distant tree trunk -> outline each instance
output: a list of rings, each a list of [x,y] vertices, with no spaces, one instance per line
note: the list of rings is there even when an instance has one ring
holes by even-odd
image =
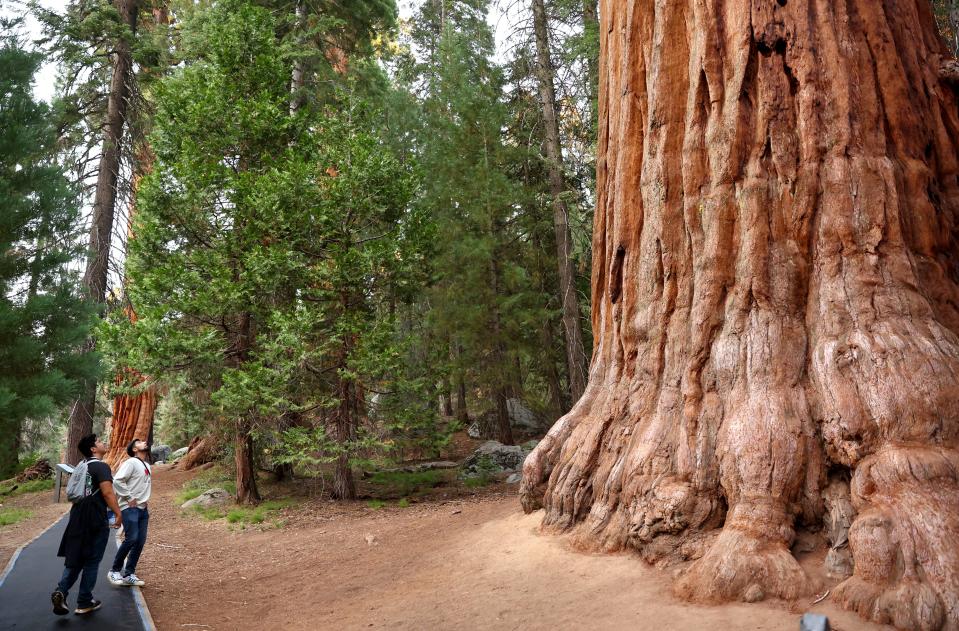
[[[959,57],[959,0],[951,0],[949,4],[948,15],[948,20],[951,31],[951,37],[949,43],[953,57]]]
[[[590,129],[595,130],[598,119],[598,91],[599,61],[598,56],[593,56],[593,49],[587,49],[587,76],[590,119]],[[597,0],[583,0],[583,9],[582,14],[584,33],[592,40],[599,37],[599,26]]]
[[[21,435],[22,429],[20,420],[0,419],[0,480],[4,480],[9,478],[16,474],[19,467],[19,452],[21,441]]]
[[[457,420],[464,424],[469,422],[469,418],[467,404],[467,393],[464,372],[461,368],[456,371],[456,389],[455,412],[455,416]]]
[[[562,307],[562,319],[568,367],[571,399],[575,402],[583,395],[586,379],[586,363],[575,278],[575,270],[572,258],[572,239],[568,221],[569,209],[563,196],[569,191],[565,179],[557,113],[553,69],[549,47],[548,24],[543,0],[532,0],[533,20],[537,54],[536,73],[540,89],[540,96],[543,109],[544,143],[553,208],[553,220],[556,245],[560,299]]]
[[[103,139],[94,199],[87,265],[82,284],[89,299],[101,305],[105,303],[111,242],[114,220],[116,195],[121,155],[123,128],[127,118],[132,72],[132,57],[131,42],[121,37],[114,45],[112,74],[103,129]],[[80,439],[92,432],[97,383],[91,380],[81,384],[81,394],[71,410],[67,432],[66,457],[68,463],[74,464],[82,458],[76,446]],[[135,34],[139,9],[139,0],[115,0],[115,6],[123,23]],[[93,352],[96,342],[91,338],[86,345],[87,352]]]
[[[443,384],[443,390],[440,394],[441,410],[441,414],[444,416],[449,417],[453,416],[454,410],[453,412],[452,392],[449,377],[444,377]]]
[[[294,59],[291,80],[291,94],[290,113],[295,114],[302,106],[304,102],[304,93],[305,77],[304,64],[301,58]],[[298,0],[296,4],[295,13],[295,27],[299,32],[306,28],[307,13],[306,9],[305,0]]]
[[[252,434],[252,420],[248,415],[234,420],[234,453],[236,473],[236,487],[237,491],[236,500],[238,504],[257,504],[261,499],[257,486],[254,458],[254,448]],[[237,369],[247,361],[253,342],[253,319],[251,313],[241,313],[238,319],[238,325],[231,349],[232,353],[228,363]]]
[[[254,464],[254,447],[250,424],[246,418],[237,421],[234,440],[234,453],[236,472],[236,483],[237,493],[236,500],[238,504],[257,504],[261,499],[257,488],[256,471]]]
[[[822,526],[823,491],[833,474],[851,475],[851,501],[857,513],[848,533],[855,573],[832,591],[832,599],[874,620],[906,629],[959,629],[959,231],[959,113],[956,91],[938,80],[938,64],[946,52],[927,1],[707,3],[680,0],[654,3],[605,2],[601,9],[600,134],[591,311],[596,342],[587,393],[526,459],[520,493],[525,509],[545,507],[544,527],[570,531],[579,544],[607,550],[630,548],[661,564],[697,559],[676,580],[677,594],[699,601],[794,599],[816,587],[790,553],[796,525]]]
[[[494,342],[493,361],[494,369],[498,371],[493,378],[494,384],[492,388],[493,415],[491,428],[481,421],[481,433],[484,437],[491,436],[501,443],[511,446],[514,442],[509,416],[507,402],[510,392],[510,387],[507,374],[503,374],[507,367],[506,351],[504,346],[498,307],[494,307],[491,315],[492,333]],[[491,289],[494,297],[499,295],[500,270],[495,255],[490,261],[490,267]]]
[[[344,500],[356,500],[356,488],[350,460],[350,452],[355,438],[357,419],[355,382],[349,378],[339,377],[337,385],[337,394],[339,398],[339,405],[334,415],[333,438],[339,444],[341,451],[337,458],[334,471],[332,494],[334,498]],[[345,336],[343,341],[339,359],[340,366],[345,368],[353,348],[354,340],[349,336]],[[344,313],[348,311],[350,303],[350,296],[344,292],[341,297],[341,305]]]
[[[334,498],[344,500],[356,500],[356,488],[350,460],[349,450],[351,441],[355,438],[355,399],[352,382],[346,379],[341,379],[339,385],[340,405],[334,418],[334,438],[341,446],[343,450],[338,456],[334,473],[332,494]]]
[[[568,409],[563,399],[563,390],[561,382],[560,372],[556,363],[553,359],[553,355],[550,351],[554,337],[554,331],[553,324],[547,319],[543,328],[543,341],[546,359],[545,372],[548,387],[551,417],[551,420],[559,418]]]

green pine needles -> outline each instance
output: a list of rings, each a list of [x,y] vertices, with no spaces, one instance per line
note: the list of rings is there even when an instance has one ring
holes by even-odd
[[[78,217],[77,197],[55,158],[56,133],[50,108],[32,98],[31,83],[41,61],[38,55],[23,51],[22,43],[10,34],[0,39],[0,199],[4,200],[0,220],[0,480],[18,471],[18,455],[23,422],[52,416],[76,394],[78,381],[96,374],[96,356],[77,354],[92,325],[93,312],[81,297],[76,277],[67,264],[83,251],[75,246]],[[0,25],[9,34],[14,25],[7,23]]]
[[[204,413],[235,445],[240,499],[257,493],[241,472],[263,458],[298,464],[337,461],[343,497],[355,492],[349,470],[350,464],[417,436],[435,438],[434,413],[416,403],[422,382],[401,367],[408,340],[395,327],[395,306],[412,296],[428,277],[433,225],[413,202],[420,184],[412,162],[399,159],[380,138],[377,112],[361,84],[345,73],[336,84],[302,107],[291,108],[290,75],[297,52],[278,34],[282,30],[271,12],[243,0],[227,0],[199,13],[183,26],[183,65],[156,86],[156,110],[150,142],[155,158],[153,170],[141,183],[128,255],[129,296],[138,316],[135,324],[119,313],[102,328],[102,338],[114,364],[205,391]],[[271,450],[248,449],[250,439]]]

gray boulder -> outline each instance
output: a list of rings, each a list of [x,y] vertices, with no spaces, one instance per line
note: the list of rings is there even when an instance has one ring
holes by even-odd
[[[169,459],[171,452],[171,447],[168,445],[164,445],[154,445],[151,449],[151,455],[154,462],[166,461]]]
[[[182,447],[172,452],[170,456],[170,460],[178,460],[184,456],[185,456],[188,451],[189,447]]]
[[[545,429],[545,425],[542,419],[531,410],[519,399],[511,398],[507,400],[507,407],[512,427],[529,432],[537,432]]]
[[[531,449],[527,449],[522,446],[505,445],[495,440],[491,440],[484,443],[470,456],[463,462],[463,473],[467,476],[474,476],[482,473],[493,474],[516,471],[520,470],[526,457]]]
[[[206,508],[225,505],[229,503],[233,500],[233,496],[227,491],[221,488],[214,488],[206,491],[200,495],[184,503],[180,508],[189,509],[196,507]]]

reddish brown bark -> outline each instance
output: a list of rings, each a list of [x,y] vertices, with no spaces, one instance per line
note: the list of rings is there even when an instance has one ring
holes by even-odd
[[[133,439],[148,441],[151,434],[154,416],[158,402],[157,391],[154,385],[135,395],[121,395],[114,398],[113,405],[113,413],[111,421],[110,449],[103,461],[114,467],[127,458],[126,447]],[[144,380],[142,376],[136,375],[137,381],[141,384]],[[117,377],[118,384],[122,377]]]
[[[833,591],[833,599],[871,619],[910,629],[959,629],[959,275],[956,264],[959,209],[957,93],[938,76],[944,49],[926,0],[883,2],[681,0],[655,3],[605,2],[601,9],[600,135],[592,281],[595,348],[586,395],[549,433],[525,463],[521,494],[525,509],[545,507],[544,527],[570,531],[582,545],[604,549],[635,548],[648,560],[665,564],[693,560],[676,581],[677,594],[700,602],[798,596],[815,588],[789,551],[797,524],[820,527],[824,517],[823,491],[832,478],[850,476],[854,519],[848,534],[855,573]]]
[[[211,436],[206,437],[195,437],[189,446],[187,454],[177,463],[177,468],[184,471],[189,470],[206,463],[211,462],[217,457],[218,447],[216,440]]]

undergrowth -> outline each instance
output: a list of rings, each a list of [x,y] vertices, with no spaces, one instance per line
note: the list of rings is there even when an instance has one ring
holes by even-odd
[[[269,521],[273,527],[282,527],[286,522],[274,518],[276,513],[295,504],[294,500],[286,498],[266,501],[254,506],[238,506],[232,505],[226,506],[204,507],[199,506],[193,507],[192,511],[205,519],[212,521],[225,518],[226,522],[232,525],[237,525],[244,528],[248,525],[255,525],[259,526]]]
[[[369,479],[369,484],[374,487],[374,495],[381,497],[399,496],[404,497],[417,494],[447,483],[449,474],[441,470],[427,470],[415,472],[393,471],[381,471],[372,474]]]
[[[0,508],[0,527],[5,526],[12,525],[31,516],[32,512],[28,510],[17,508]]]
[[[29,493],[49,490],[53,489],[54,481],[51,477],[50,479],[43,479],[31,480],[24,482],[17,482],[10,480],[0,484],[0,497],[13,497],[24,494]]]

